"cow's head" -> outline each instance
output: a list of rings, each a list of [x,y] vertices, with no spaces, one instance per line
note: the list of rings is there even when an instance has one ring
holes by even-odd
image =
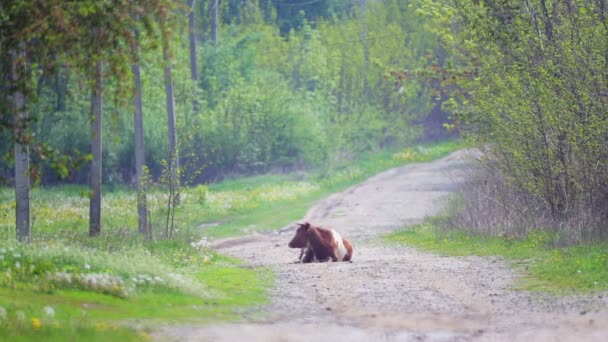
[[[307,233],[308,231],[311,227],[310,223],[306,222],[304,223],[298,223],[298,228],[295,235],[289,244],[290,249],[291,248],[306,248],[308,245],[308,238]]]

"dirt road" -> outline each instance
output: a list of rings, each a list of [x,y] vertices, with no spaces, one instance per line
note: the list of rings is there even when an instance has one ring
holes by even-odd
[[[519,275],[499,258],[463,257],[444,257],[415,250],[383,245],[377,237],[381,234],[418,222],[441,209],[447,195],[454,191],[470,169],[468,158],[465,152],[460,151],[438,161],[392,169],[318,203],[303,219],[319,225],[331,226],[352,242],[355,250],[352,263],[331,263],[297,264],[298,251],[286,247],[295,230],[287,227],[277,232],[221,241],[216,246],[221,252],[247,261],[250,266],[271,267],[277,274],[276,287],[271,291],[272,300],[269,305],[250,311],[240,323],[203,326],[166,327],[160,340],[199,341],[495,341],[608,341],[608,294],[561,297],[513,290],[513,285]]]

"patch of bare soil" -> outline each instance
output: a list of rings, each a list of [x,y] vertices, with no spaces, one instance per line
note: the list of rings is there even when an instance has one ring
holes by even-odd
[[[295,263],[300,251],[286,247],[294,232],[294,227],[288,226],[276,232],[218,241],[216,245],[221,252],[245,260],[252,267],[271,267],[277,276],[269,305],[252,310],[244,316],[240,323],[199,326],[167,326],[155,336],[160,340],[199,341],[525,341],[608,341],[608,294],[557,296],[514,290],[513,286],[519,274],[499,258],[475,257],[444,257],[408,248],[387,246],[379,242],[378,235],[418,222],[440,210],[448,194],[454,191],[470,169],[470,160],[466,152],[460,151],[434,162],[407,166],[389,170],[343,192],[331,196],[314,206],[303,219],[315,224],[334,228],[354,245],[354,254],[352,263],[325,263],[303,264]]]

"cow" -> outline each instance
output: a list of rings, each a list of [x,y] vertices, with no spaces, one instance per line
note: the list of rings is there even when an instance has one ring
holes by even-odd
[[[340,261],[350,261],[353,253],[352,246],[347,240],[342,238],[335,230],[312,226],[309,222],[298,223],[298,228],[295,235],[289,244],[289,248],[301,248],[300,259],[302,263],[308,263],[316,261],[323,262],[331,261],[335,262]]]

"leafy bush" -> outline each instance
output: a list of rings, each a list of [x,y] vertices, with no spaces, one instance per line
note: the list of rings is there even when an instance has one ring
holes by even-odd
[[[485,149],[491,176],[510,200],[517,196],[520,203],[506,202],[515,206],[525,201],[524,209],[529,209],[550,225],[545,227],[554,230],[571,230],[573,234],[589,238],[607,238],[608,206],[608,133],[606,63],[608,20],[602,2],[585,0],[574,3],[555,1],[530,1],[523,5],[512,2],[478,1],[446,1],[419,0],[416,7],[419,14],[433,19],[434,29],[451,55],[450,62],[466,69],[466,73],[446,73],[453,78],[459,78],[459,91],[455,92],[450,104],[459,123],[468,124],[469,132]],[[501,197],[492,197],[499,202]]]

